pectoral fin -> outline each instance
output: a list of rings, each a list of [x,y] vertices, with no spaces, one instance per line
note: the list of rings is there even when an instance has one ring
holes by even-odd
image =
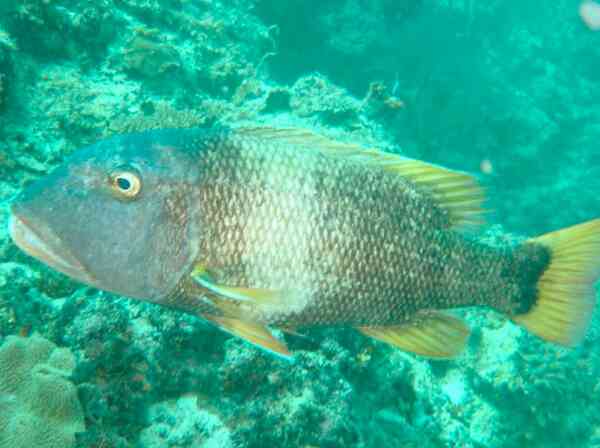
[[[234,287],[218,284],[213,278],[206,266],[202,264],[198,264],[191,275],[195,282],[211,293],[223,298],[241,302],[248,302],[254,304],[270,304],[280,302],[282,295],[280,291],[262,288],[256,288]]]
[[[244,321],[228,317],[220,316],[203,315],[204,318],[218,325],[221,329],[269,352],[287,360],[294,359],[284,343],[275,338],[267,328],[260,324],[252,322]]]
[[[366,335],[395,346],[405,351],[432,358],[452,358],[458,355],[464,348],[470,333],[469,329],[463,321],[455,317],[439,312],[432,312],[413,323],[384,327],[358,327],[359,331]]]

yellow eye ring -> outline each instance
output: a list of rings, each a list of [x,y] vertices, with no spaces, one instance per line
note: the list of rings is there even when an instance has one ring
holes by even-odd
[[[135,173],[128,171],[117,171],[111,175],[111,185],[114,191],[124,198],[131,199],[135,198],[140,193],[142,185],[140,177]]]

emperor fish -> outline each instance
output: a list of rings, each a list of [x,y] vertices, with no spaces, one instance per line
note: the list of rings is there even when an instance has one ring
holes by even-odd
[[[473,306],[492,307],[545,340],[572,347],[584,337],[594,306],[594,283],[599,275],[600,220],[595,220],[506,247],[486,245],[461,229],[481,223],[483,193],[473,176],[394,154],[335,141],[300,129],[250,128],[222,130],[159,130],[113,137],[78,151],[55,171],[26,188],[11,206],[10,235],[23,251],[76,280],[114,293],[180,309],[199,316],[229,332],[282,357],[292,356],[282,340],[273,336],[270,327],[289,331],[302,326],[351,326],[368,336],[394,345],[406,351],[433,358],[451,358],[463,350],[470,331],[464,322],[445,310]]]

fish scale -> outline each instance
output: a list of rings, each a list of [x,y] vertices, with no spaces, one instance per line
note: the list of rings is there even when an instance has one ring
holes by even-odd
[[[593,284],[600,272],[600,220],[595,220],[505,247],[487,245],[462,230],[481,224],[483,193],[473,176],[420,161],[323,137],[301,129],[245,128],[210,130],[164,130],[118,136],[80,150],[56,171],[25,189],[11,206],[10,235],[20,248],[60,271],[90,285],[130,297],[184,310],[199,316],[229,332],[282,357],[291,356],[284,342],[272,336],[269,326],[291,331],[296,327],[320,325],[353,326],[366,335],[421,355],[442,358],[456,356],[465,345],[470,331],[465,323],[445,310],[459,307],[483,306],[495,309],[544,339],[565,345],[574,345],[584,336],[594,304]]]
[[[216,178],[242,184],[232,188],[229,203],[223,204],[224,193],[215,190],[213,200],[208,194],[202,207],[216,211],[204,213],[202,227],[210,230],[210,241],[205,240],[199,251],[210,265],[244,266],[239,270],[215,279],[219,283],[237,286],[278,289],[287,292],[286,301],[280,305],[254,310],[258,321],[277,326],[322,325],[388,325],[408,322],[417,311],[461,306],[475,303],[500,306],[506,297],[495,298],[494,290],[507,288],[510,281],[496,277],[489,264],[509,264],[511,260],[504,252],[476,246],[450,228],[439,228],[448,221],[441,210],[435,210],[430,200],[407,181],[378,169],[325,156],[317,152],[301,151],[291,146],[274,146],[259,142],[234,139],[213,150],[223,156],[209,169],[203,178],[208,185]],[[219,224],[228,219],[240,223],[242,240],[235,238]],[[465,271],[477,271],[479,283],[489,283],[474,294]],[[453,275],[446,279],[434,274],[448,269]],[[206,154],[207,160],[217,159],[213,154]]]

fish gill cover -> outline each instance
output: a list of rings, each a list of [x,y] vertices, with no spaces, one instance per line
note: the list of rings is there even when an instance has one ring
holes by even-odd
[[[600,323],[594,319],[584,340],[575,349],[564,349],[538,339],[493,311],[481,307],[459,311],[473,331],[466,350],[457,359],[436,361],[414,356],[345,328],[299,328],[282,337],[294,356],[293,364],[260,351],[188,314],[85,287],[20,252],[7,234],[12,197],[62,163],[75,149],[121,133],[158,128],[283,127],[307,128],[343,142],[373,147],[476,174],[488,192],[488,225],[482,236],[488,244],[500,246],[599,217],[600,153],[597,143],[600,136],[600,40],[597,3],[514,1],[351,0],[305,1],[250,0],[140,1],[3,0],[0,7],[0,350],[10,355],[14,335],[33,337],[73,354],[75,368],[48,373],[76,388],[86,424],[73,447],[455,447],[600,447]],[[5,420],[24,430],[14,410],[24,406],[0,379],[0,410]],[[63,420],[50,418],[49,432],[55,435],[65,430]],[[23,351],[37,345],[21,343]]]

